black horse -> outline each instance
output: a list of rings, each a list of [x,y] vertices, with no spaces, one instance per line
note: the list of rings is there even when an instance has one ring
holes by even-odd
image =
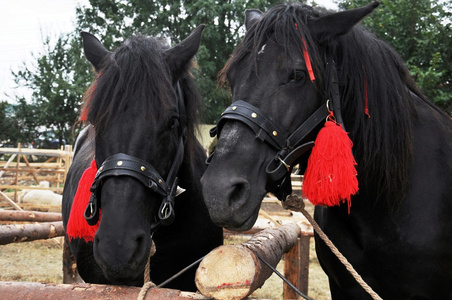
[[[365,7],[337,13],[322,13],[308,6],[296,3],[276,6],[264,14],[257,10],[247,10],[245,22],[247,33],[220,74],[229,81],[234,102],[224,113],[214,131],[219,137],[215,153],[202,179],[203,191],[210,214],[216,224],[233,229],[248,230],[256,220],[261,201],[267,192],[272,192],[282,200],[291,192],[288,175],[295,164],[300,164],[303,173],[311,146],[331,109],[338,123],[342,122],[353,144],[359,190],[351,199],[350,213],[347,204],[315,208],[315,218],[326,233],[369,285],[384,299],[452,299],[452,171],[452,120],[428,101],[417,88],[401,58],[393,49],[357,24],[378,6],[378,1]],[[318,259],[329,278],[331,292],[333,299],[368,299],[369,295],[361,288],[321,240],[315,238]]]
[[[97,221],[96,217],[102,212],[93,241],[71,237],[70,248],[76,259],[79,273],[85,282],[110,284],[143,285],[145,266],[150,253],[152,240],[157,250],[150,260],[150,279],[157,284],[163,282],[222,243],[222,230],[211,221],[203,200],[200,179],[205,169],[205,152],[195,137],[196,119],[200,98],[189,70],[192,60],[198,49],[204,26],[200,26],[186,39],[172,48],[165,46],[159,39],[142,36],[131,37],[113,52],[107,51],[97,38],[88,33],[82,33],[85,54],[99,75],[85,96],[84,116],[89,124],[82,132],[77,139],[73,161],[68,174],[63,195],[63,222],[66,229],[80,178],[93,159],[99,170],[91,188],[93,195],[89,201],[94,210],[87,210],[86,217],[93,225]],[[197,268],[193,268],[165,286],[195,292],[194,274]],[[176,197],[176,190],[185,189],[183,193]]]

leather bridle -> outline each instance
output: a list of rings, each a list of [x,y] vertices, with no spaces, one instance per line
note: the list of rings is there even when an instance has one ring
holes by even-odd
[[[177,175],[183,160],[185,144],[187,136],[186,111],[182,91],[178,82],[177,85],[177,92],[179,115],[178,123],[179,141],[175,156],[167,176],[166,181],[153,166],[145,161],[130,155],[122,153],[115,154],[109,157],[103,162],[96,175],[93,183],[90,189],[92,193],[89,203],[85,211],[84,216],[89,225],[93,226],[99,221],[99,211],[101,207],[101,198],[102,180],[109,177],[126,176],[131,177],[139,181],[147,188],[163,197],[156,219],[151,225],[151,232],[155,231],[160,225],[170,225],[174,220],[175,216],[174,207],[175,197],[177,196],[179,179]]]
[[[238,100],[232,103],[222,114],[216,126],[210,130],[211,137],[219,136],[225,122],[229,120],[236,120],[243,123],[253,130],[256,135],[256,139],[266,143],[278,151],[277,153],[267,166],[266,171],[269,181],[267,187],[267,191],[272,192],[278,199],[283,200],[292,193],[291,180],[290,175],[293,167],[301,156],[314,146],[314,141],[305,141],[308,135],[316,129],[323,120],[324,122],[332,110],[333,111],[337,122],[342,123],[337,75],[337,72],[334,61],[331,60],[328,64],[330,80],[329,99],[323,104],[304,122],[292,133],[287,133],[271,120],[267,114],[251,104],[242,100]],[[214,153],[206,160],[209,164]]]

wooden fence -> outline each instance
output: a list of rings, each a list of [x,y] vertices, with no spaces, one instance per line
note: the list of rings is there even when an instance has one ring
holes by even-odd
[[[62,192],[67,172],[72,162],[72,146],[69,145],[61,148],[60,150],[54,149],[46,149],[22,148],[19,143],[17,148],[0,148],[0,191],[5,192],[5,190],[14,193],[10,197],[17,201],[18,199],[17,195],[18,191],[25,189],[48,190],[60,193]],[[44,181],[50,182],[48,186],[39,185]],[[40,160],[40,162],[33,162],[36,160]]]

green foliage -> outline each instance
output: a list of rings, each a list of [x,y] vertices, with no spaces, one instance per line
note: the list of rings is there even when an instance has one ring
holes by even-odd
[[[389,44],[402,56],[411,72],[411,74],[421,89],[429,99],[439,106],[448,114],[452,116],[452,21],[452,0],[443,1],[423,0],[412,1],[408,0],[382,0],[380,5],[375,12],[363,20],[364,25]],[[369,0],[349,0],[347,1],[338,1],[340,9],[349,9],[358,7],[368,4]]]
[[[32,90],[31,98],[27,99],[23,96],[16,97],[16,117],[22,124],[23,132],[23,138],[27,137],[32,140],[22,142],[35,141],[39,138],[49,140],[58,140],[60,145],[74,142],[73,125],[77,119],[78,111],[84,91],[87,87],[88,82],[90,76],[88,72],[89,66],[81,60],[81,48],[78,41],[76,41],[73,35],[59,37],[54,46],[48,37],[44,43],[44,53],[36,59],[36,65],[32,67],[24,66],[17,73],[13,73],[17,85],[27,87]]]
[[[19,124],[16,119],[11,117],[14,113],[14,107],[9,103],[5,101],[0,102],[0,147],[11,146],[15,146],[20,139],[20,128]]]

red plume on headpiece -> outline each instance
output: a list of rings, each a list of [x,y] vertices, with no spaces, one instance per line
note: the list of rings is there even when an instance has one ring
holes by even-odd
[[[89,168],[86,169],[82,175],[73,201],[69,218],[66,230],[69,239],[78,238],[82,238],[86,241],[94,241],[94,236],[99,226],[100,221],[101,211],[99,211],[99,221],[95,226],[90,226],[84,218],[84,212],[88,204],[91,194],[90,187],[94,181],[97,170],[96,162],[93,160]]]
[[[325,127],[321,129],[315,141],[315,145],[309,158],[308,163],[303,182],[303,195],[307,198],[315,205],[320,205],[333,206],[338,205],[343,201],[347,201],[349,214],[351,205],[351,195],[355,194],[358,190],[358,186],[357,173],[355,167],[357,164],[352,153],[352,142],[342,126],[334,121],[333,113],[330,111],[330,116],[326,122]]]

